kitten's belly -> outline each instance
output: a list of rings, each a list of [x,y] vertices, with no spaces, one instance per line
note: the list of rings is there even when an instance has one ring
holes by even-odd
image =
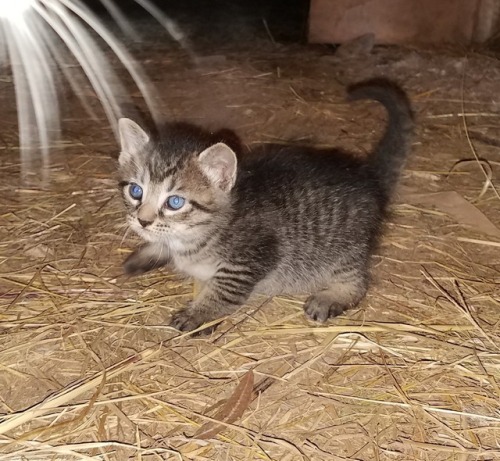
[[[315,274],[305,271],[302,273],[290,271],[282,268],[279,268],[272,272],[263,280],[257,284],[254,293],[264,294],[270,296],[275,296],[283,294],[291,295],[308,294],[312,292],[325,287],[329,278],[326,270],[324,274]]]

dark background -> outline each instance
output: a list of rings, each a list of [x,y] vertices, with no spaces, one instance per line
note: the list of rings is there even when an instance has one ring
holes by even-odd
[[[281,42],[306,42],[309,0],[249,0],[245,1],[217,0],[188,0],[176,1],[160,0],[153,3],[159,7],[172,19],[178,22],[181,27],[188,25],[192,34],[210,35],[211,39],[250,41],[261,36],[269,35],[264,25],[265,21],[274,40]],[[121,0],[115,2],[133,23],[140,23],[148,20],[148,13],[133,0]],[[106,10],[99,0],[85,0],[87,4],[103,18],[108,17]]]

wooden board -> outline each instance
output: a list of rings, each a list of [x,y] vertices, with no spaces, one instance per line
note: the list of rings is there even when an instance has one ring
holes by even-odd
[[[309,42],[314,43],[343,43],[368,33],[374,33],[376,44],[414,44],[445,43],[466,44],[485,41],[497,30],[498,14],[500,7],[500,0],[311,0],[309,23]]]

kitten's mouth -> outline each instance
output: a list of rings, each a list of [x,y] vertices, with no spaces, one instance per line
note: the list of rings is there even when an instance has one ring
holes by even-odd
[[[131,230],[136,233],[139,237],[148,242],[155,242],[155,243],[169,240],[168,237],[165,233],[160,232],[158,229],[149,227],[144,228],[139,223],[134,223],[130,225]]]
[[[154,234],[150,228],[146,228],[140,225],[136,219],[129,219],[129,225],[130,229],[140,237],[145,240],[149,241],[153,240],[153,236]]]

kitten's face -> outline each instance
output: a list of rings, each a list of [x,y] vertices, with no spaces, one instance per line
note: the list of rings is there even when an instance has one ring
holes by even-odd
[[[147,134],[135,123],[127,119],[120,120],[121,152],[119,157],[122,192],[127,211],[128,226],[148,242],[163,242],[169,245],[173,251],[185,248],[212,230],[230,203],[230,192],[236,178],[236,157],[229,147],[220,143],[206,148],[194,146],[187,141],[184,146],[181,139],[167,145],[152,142]]]
[[[127,210],[127,218],[129,226],[144,239],[148,241],[170,240],[174,237],[189,237],[197,227],[206,225],[213,220],[215,215],[228,204],[208,181],[197,166],[194,157],[172,173],[162,178],[154,174],[151,161],[141,165],[131,165],[125,169],[129,173],[124,176],[123,195]]]

